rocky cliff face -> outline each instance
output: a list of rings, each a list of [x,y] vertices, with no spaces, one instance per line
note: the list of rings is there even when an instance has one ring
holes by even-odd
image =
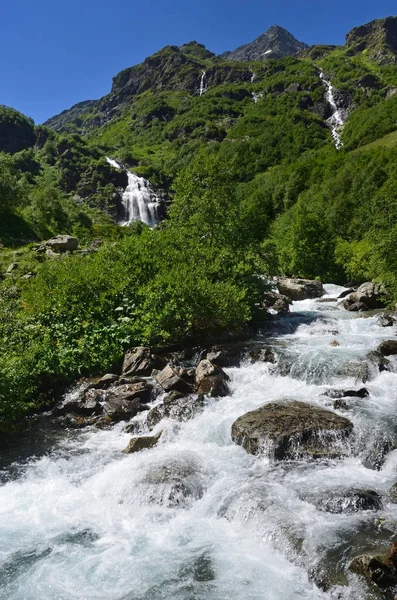
[[[97,101],[90,101],[82,102],[48,120],[43,124],[59,132],[67,131],[70,123],[79,128],[79,133],[85,133],[93,128],[101,126],[111,119],[120,115],[123,109],[130,104],[132,98],[149,90],[156,92],[169,91],[182,91],[192,95],[199,95],[201,79],[204,71],[205,75],[204,84],[205,88],[226,83],[249,82],[252,75],[249,66],[229,63],[220,59],[202,45],[195,42],[191,42],[180,47],[174,46],[167,46],[157,53],[149,57],[142,63],[124,70],[114,77],[110,94]]]
[[[389,17],[372,21],[364,25],[355,28],[348,33],[346,39],[346,44],[349,50],[349,55],[353,55],[365,52],[370,59],[382,64],[393,64],[397,63],[397,17]]]
[[[233,51],[226,52],[221,55],[221,58],[237,61],[262,60],[269,58],[276,59],[294,55],[308,48],[308,45],[297,40],[291,33],[279,26],[275,25],[251,43],[242,46]]]

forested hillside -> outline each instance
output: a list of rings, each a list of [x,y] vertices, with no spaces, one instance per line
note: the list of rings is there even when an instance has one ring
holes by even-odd
[[[26,412],[46,403],[49,396],[79,375],[104,371],[119,361],[125,347],[145,343],[158,345],[193,344],[244,333],[246,325],[264,318],[259,308],[266,276],[281,274],[339,282],[375,280],[385,284],[387,304],[397,303],[397,48],[395,44],[397,20],[394,16],[352,30],[344,47],[316,46],[303,50],[296,56],[240,62],[218,57],[196,42],[165,48],[141,63],[115,76],[110,94],[99,100],[82,102],[39,126],[10,107],[0,108],[0,338],[3,351],[0,357],[0,429],[12,429]],[[106,156],[151,182],[166,205],[166,219],[153,230],[136,221],[123,228],[116,223],[121,199],[127,184],[127,173],[108,164]],[[60,233],[77,237],[81,246],[77,252],[53,253],[39,244]],[[342,147],[335,148],[335,135],[340,136]],[[336,110],[343,125],[333,123]]]

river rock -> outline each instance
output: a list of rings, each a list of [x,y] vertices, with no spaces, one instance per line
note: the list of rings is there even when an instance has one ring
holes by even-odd
[[[353,572],[358,574],[373,582],[379,587],[383,589],[397,585],[397,572],[393,563],[386,554],[384,555],[362,555],[356,558],[350,563],[349,568]]]
[[[140,412],[149,410],[149,406],[141,402],[139,398],[128,399],[122,396],[109,396],[103,406],[106,415],[114,422],[116,422],[128,420],[136,416]]]
[[[365,510],[381,510],[382,506],[382,500],[378,493],[373,490],[367,490],[354,489],[336,494],[321,499],[315,503],[318,510],[335,514],[346,514],[353,513]]]
[[[361,388],[358,390],[343,390],[331,389],[326,391],[323,395],[333,398],[340,398],[353,397],[364,398],[369,396],[369,391],[365,388]]]
[[[384,304],[382,298],[383,289],[381,285],[371,282],[366,282],[359,287],[356,292],[354,292],[347,296],[343,304],[346,309],[351,311],[354,305],[365,305],[367,310],[371,310],[384,307]]]
[[[278,289],[281,294],[294,301],[317,298],[321,297],[324,292],[323,286],[321,282],[316,280],[282,278],[280,278],[277,282]]]
[[[120,377],[116,374],[112,374],[108,373],[110,374],[105,374],[104,376],[93,382],[89,384],[88,389],[100,389],[104,390],[108,389],[111,385],[115,384],[119,378]]]
[[[285,314],[289,313],[290,309],[290,305],[292,304],[292,300],[286,295],[273,291],[265,292],[261,303],[262,307],[268,310],[272,309],[281,314]]]
[[[397,340],[388,340],[383,342],[378,346],[377,351],[383,356],[388,356],[397,355]]]
[[[189,506],[192,501],[200,499],[203,495],[204,489],[202,475],[199,467],[195,460],[187,456],[173,458],[167,457],[161,459],[157,463],[150,465],[148,472],[144,475],[142,482],[148,489],[146,496],[147,500],[158,505],[164,505],[169,507],[180,506],[178,507]]]
[[[156,374],[156,379],[162,388],[167,392],[173,391],[177,391],[183,394],[189,394],[192,390],[192,388],[187,381],[178,375],[173,368],[168,364],[163,370]]]
[[[244,355],[244,359],[252,363],[259,362],[266,362],[274,364],[277,362],[277,358],[273,350],[264,346],[263,348],[254,348],[247,351]]]
[[[59,253],[69,251],[73,251],[77,250],[79,244],[78,239],[72,236],[68,235],[59,235],[47,241],[46,244],[47,248],[48,248],[54,252]]]
[[[353,288],[351,288],[344,290],[337,298],[338,300],[346,298],[348,296],[355,291]]]
[[[391,363],[389,359],[388,359],[384,356],[378,351],[371,351],[367,354],[367,358],[374,364],[378,367],[379,371],[379,372],[388,371],[389,371],[391,367]]]
[[[160,357],[153,355],[149,347],[137,347],[128,351],[125,355],[122,368],[122,374],[125,376],[135,375],[140,376],[150,376],[154,368],[155,369],[160,369],[166,367],[166,361]]]
[[[348,297],[343,303],[344,308],[348,311],[351,312],[364,312],[369,310],[368,306],[365,303],[361,302],[354,302],[352,303]]]
[[[208,395],[215,397],[220,397],[227,396],[230,392],[226,382],[230,379],[229,378],[226,373],[219,367],[211,363],[208,359],[200,361],[196,369],[195,380],[197,388],[198,394]]]
[[[232,440],[242,446],[248,453],[257,454],[267,448],[273,453],[275,458],[279,460],[309,457],[314,458],[339,457],[346,453],[346,449],[341,442],[351,433],[353,426],[349,420],[330,411],[310,404],[292,400],[284,400],[264,405],[258,409],[241,416],[232,425]]]
[[[379,316],[377,320],[377,324],[381,327],[391,327],[395,325],[396,323],[396,319],[389,314],[383,314]]]
[[[106,392],[102,390],[91,389],[87,389],[75,395],[68,395],[54,408],[52,412],[54,416],[63,416],[71,413],[83,417],[98,416],[103,414],[103,403],[106,398]]]
[[[228,348],[224,348],[220,349],[215,347],[210,350],[206,355],[206,359],[215,365],[222,368],[229,367],[235,367],[240,365],[241,353],[239,349]]]
[[[202,395],[196,396],[191,395],[187,396],[174,391],[167,395],[162,403],[152,408],[147,415],[147,424],[150,431],[164,418],[169,418],[178,421],[184,422],[194,417],[197,413],[202,411],[204,407],[204,398]]]
[[[123,451],[123,453],[128,454],[139,452],[143,450],[152,448],[156,446],[161,436],[161,432],[155,436],[138,436],[131,439],[127,447]]]

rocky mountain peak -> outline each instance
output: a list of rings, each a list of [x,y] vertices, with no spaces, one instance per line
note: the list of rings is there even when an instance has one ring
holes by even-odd
[[[364,25],[352,29],[346,36],[346,45],[349,50],[349,55],[353,55],[361,53],[365,51],[369,58],[381,64],[386,64],[397,63],[397,17],[393,16],[372,21]]]
[[[282,58],[286,56],[292,56],[308,48],[308,45],[297,40],[292,34],[282,27],[278,25],[272,25],[268,30],[252,42],[242,46],[233,51],[229,51],[222,54],[221,57],[228,60],[240,61],[255,60],[263,60],[269,58]]]

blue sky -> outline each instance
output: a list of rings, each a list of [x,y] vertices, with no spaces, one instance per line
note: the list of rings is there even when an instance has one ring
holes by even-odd
[[[109,92],[112,77],[124,68],[138,63],[167,44],[180,45],[193,39],[204,44],[216,54],[251,41],[273,24],[281,25],[305,43],[343,43],[345,34],[351,28],[371,20],[397,13],[395,1],[343,0],[324,2],[317,0],[198,0],[191,2],[179,0],[68,0],[3,0],[1,10],[0,63],[0,103],[15,107],[39,123],[79,101],[98,98]]]

